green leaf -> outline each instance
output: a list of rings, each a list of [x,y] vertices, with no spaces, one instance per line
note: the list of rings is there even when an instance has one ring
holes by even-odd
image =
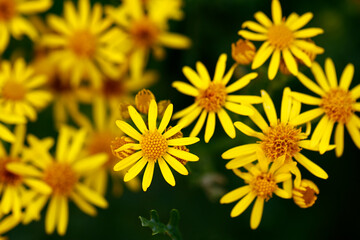
[[[150,213],[150,220],[147,219],[143,217],[139,216],[141,223],[143,227],[149,227],[152,231],[152,235],[161,234],[165,234],[169,236],[172,240],[180,240],[182,239],[178,226],[180,218],[180,216],[178,210],[174,209],[172,209],[170,213],[170,217],[169,221],[167,225],[166,225],[159,221],[159,216],[156,210],[151,210]]]

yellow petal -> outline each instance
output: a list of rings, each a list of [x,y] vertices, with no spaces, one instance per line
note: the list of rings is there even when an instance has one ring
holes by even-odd
[[[261,33],[266,33],[268,32],[267,28],[266,28],[255,22],[251,21],[245,21],[242,25],[241,27],[243,28],[247,28],[253,31]]]
[[[136,111],[134,107],[130,105],[128,108],[128,111],[130,116],[132,120],[136,126],[140,131],[142,133],[144,133],[148,131],[148,130],[143,119],[140,114]]]
[[[275,25],[280,24],[282,21],[282,11],[280,3],[278,0],[272,0],[272,6],[271,4],[272,14],[272,18]]]
[[[166,32],[159,35],[159,42],[163,44],[165,46],[170,48],[181,49],[185,49],[190,47],[191,45],[191,40],[187,37],[183,35],[179,34]]]
[[[298,73],[298,67],[297,63],[295,59],[290,52],[289,49],[286,49],[282,50],[282,53],[286,66],[291,73],[296,76]]]
[[[185,166],[176,159],[170,155],[169,154],[165,154],[163,157],[170,166],[179,173],[183,175],[188,175],[188,171]]]
[[[238,216],[244,212],[253,201],[254,200],[256,196],[255,193],[251,192],[250,192],[235,205],[230,214],[232,218]]]
[[[337,78],[335,66],[333,62],[330,58],[327,58],[325,61],[325,70],[327,78],[329,82],[331,88],[336,88],[338,86],[337,82]]]
[[[77,183],[75,187],[78,194],[90,203],[94,204],[96,206],[103,208],[107,208],[108,204],[105,198],[98,193],[91,189],[85,185],[81,183]]]
[[[270,45],[269,46],[269,42],[264,42],[258,50],[254,57],[253,62],[251,68],[252,69],[256,69],[262,65],[270,56],[273,52],[274,51],[274,47]]]
[[[168,148],[167,152],[172,155],[181,159],[188,161],[198,161],[199,159],[199,157],[189,152],[184,151],[180,150],[171,147],[169,148]]]
[[[263,212],[264,204],[264,198],[262,198],[258,197],[256,200],[252,210],[250,221],[251,230],[252,229],[256,229],[259,225],[260,224]]]
[[[153,99],[152,99],[149,106],[148,119],[148,120],[149,131],[154,131],[156,128],[156,124],[158,111],[156,101]]]
[[[300,30],[295,32],[294,34],[294,38],[311,38],[323,33],[324,33],[324,30],[320,28],[305,28],[307,29]]]
[[[272,26],[272,22],[271,21],[264,13],[259,11],[254,14],[255,19],[264,26],[268,28]]]
[[[297,116],[292,119],[291,119],[290,123],[297,126],[298,125],[300,125],[309,122],[318,117],[324,113],[324,110],[320,108],[316,108],[311,110],[310,110],[303,113]]]
[[[253,129],[243,123],[239,121],[238,121],[234,123],[235,127],[237,128],[242,132],[247,135],[252,137],[256,137],[260,139],[262,139],[264,138],[264,134],[253,130]]]
[[[207,111],[205,110],[203,110],[198,120],[190,134],[190,137],[196,137],[198,135],[202,128],[205,122],[207,114]]]
[[[315,93],[321,96],[325,95],[325,92],[317,85],[311,80],[300,72],[299,72],[297,76],[297,77],[302,84],[310,90]]]
[[[237,114],[246,116],[250,116],[254,114],[254,113],[253,109],[248,106],[241,104],[234,103],[230,102],[226,102],[224,107],[229,110]]]
[[[255,143],[253,144],[247,144],[235,147],[232,148],[226,151],[221,155],[223,159],[228,159],[235,158],[241,156],[250,154],[255,153],[257,149],[259,146],[259,144]]]
[[[246,185],[239,188],[233,190],[224,195],[220,200],[220,203],[223,204],[231,203],[238,200],[250,192],[250,190],[251,190],[249,185]]]
[[[181,146],[190,145],[195,143],[199,141],[200,139],[196,137],[184,137],[182,138],[177,138],[168,140],[167,142],[169,146]]]
[[[53,233],[57,224],[59,215],[59,209],[60,205],[59,201],[59,197],[55,196],[53,196],[50,201],[47,210],[45,220],[45,230],[47,234],[49,234]]]
[[[342,123],[338,123],[338,124],[335,131],[335,146],[336,144],[335,152],[337,157],[338,157],[342,156],[344,148],[344,124]]]
[[[249,154],[247,155],[241,156],[234,159],[228,162],[225,166],[228,169],[236,169],[244,166],[248,164],[253,162],[258,159],[257,155],[255,154]]]
[[[216,118],[215,113],[213,112],[209,112],[207,121],[205,130],[205,134],[204,139],[206,143],[208,143],[213,135],[215,130]]]
[[[116,171],[120,171],[130,166],[140,159],[141,158],[143,154],[142,151],[139,151],[121,160],[114,166],[113,170]]]
[[[341,76],[339,86],[341,89],[348,90],[354,75],[354,65],[352,64],[348,64],[345,68]]]
[[[158,132],[161,133],[165,130],[169,123],[171,119],[173,111],[173,104],[169,104],[166,109],[164,113],[158,129]]]
[[[214,77],[213,81],[214,83],[221,82],[221,81],[223,78],[225,72],[227,56],[226,54],[221,54],[218,60],[216,65]]]
[[[247,74],[236,81],[232,84],[225,88],[227,93],[231,93],[239,90],[246,86],[254,79],[258,76],[258,74],[254,72],[252,73]]]
[[[269,80],[273,80],[277,74],[280,64],[280,58],[281,60],[280,51],[279,49],[275,49],[275,50],[271,58],[268,70],[268,76]]]
[[[151,184],[153,176],[155,162],[153,161],[149,161],[144,173],[142,184],[142,188],[144,192],[146,192],[148,188]]]
[[[127,123],[123,121],[117,119],[116,124],[120,129],[122,131],[129,136],[139,141],[141,140],[142,136],[139,132],[138,132],[131,126]]]
[[[137,176],[143,169],[147,163],[148,161],[144,158],[143,158],[136,163],[136,164],[131,167],[125,175],[124,178],[124,182],[127,182],[131,180]]]
[[[291,92],[291,96],[298,101],[309,105],[320,105],[322,103],[322,99],[320,98],[309,96],[309,95],[297,92]]]
[[[306,13],[297,18],[297,20],[293,22],[293,23],[289,25],[290,30],[295,31],[301,28],[307,24],[313,17],[313,14],[311,12],[307,12],[309,13]]]
[[[311,70],[315,78],[315,79],[321,88],[326,92],[330,90],[330,88],[328,84],[328,82],[324,73],[324,72],[321,67],[317,62],[314,62],[311,68]]]
[[[230,138],[235,138],[236,135],[235,128],[232,121],[230,117],[224,109],[221,109],[217,112],[218,116],[218,117],[223,128],[227,134]]]
[[[300,153],[296,153],[294,156],[295,159],[303,166],[314,175],[318,177],[323,179],[327,179],[328,178],[328,174],[320,167],[306,157]]]
[[[63,196],[64,197],[60,197],[59,204],[59,216],[57,228],[59,235],[64,236],[66,232],[68,224],[69,212],[68,206],[68,202],[67,198]]]
[[[168,183],[172,186],[175,186],[175,180],[173,175],[170,169],[166,163],[161,157],[160,159],[158,159],[159,166],[162,174],[167,183]]]
[[[246,39],[253,41],[264,41],[268,39],[268,36],[264,34],[255,33],[245,30],[241,30],[237,33],[241,36]]]
[[[275,126],[276,125],[278,120],[275,107],[272,100],[268,94],[265,90],[261,90],[261,95],[263,99],[263,107],[269,121],[271,126]]]
[[[325,128],[323,133],[322,136],[321,140],[319,144],[319,150],[320,154],[321,154],[325,153],[328,149],[330,142],[330,140],[334,124],[334,122],[330,120]]]

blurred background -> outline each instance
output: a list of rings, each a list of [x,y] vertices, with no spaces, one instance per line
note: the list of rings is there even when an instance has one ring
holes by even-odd
[[[219,198],[225,193],[243,185],[242,180],[225,168],[226,161],[221,158],[222,153],[232,147],[254,141],[238,131],[236,139],[230,139],[217,122],[215,134],[208,145],[203,142],[204,130],[200,134],[201,142],[189,147],[191,151],[200,157],[200,162],[186,164],[191,174],[184,176],[174,173],[177,185],[173,188],[165,182],[158,168],[155,171],[152,185],[147,192],[132,192],[126,189],[121,197],[115,197],[108,193],[109,209],[100,210],[95,218],[87,216],[71,204],[68,230],[66,236],[46,235],[44,229],[44,217],[38,222],[33,222],[27,226],[19,225],[7,234],[11,240],[68,239],[101,239],[144,240],[171,239],[166,236],[151,236],[151,229],[141,227],[139,216],[149,218],[149,212],[152,208],[157,210],[163,223],[167,223],[171,209],[176,208],[180,213],[180,230],[184,240],[222,240],[253,239],[359,239],[360,209],[359,204],[360,186],[360,151],[356,147],[345,130],[345,149],[342,158],[336,158],[333,151],[321,155],[317,153],[304,150],[305,155],[323,168],[330,175],[328,180],[317,179],[302,168],[303,177],[314,181],[320,189],[320,194],[314,206],[307,209],[301,209],[290,200],[281,199],[275,196],[266,203],[261,223],[257,230],[251,230],[249,226],[251,207],[238,217],[230,219],[230,212],[234,204],[220,205]],[[228,70],[233,62],[231,58],[231,44],[239,39],[237,33],[244,21],[254,19],[253,14],[260,10],[271,16],[271,0],[184,0],[185,20],[171,23],[171,31],[184,34],[192,39],[193,43],[189,50],[167,50],[166,60],[159,62],[151,59],[148,68],[159,70],[160,80],[150,88],[158,100],[170,99],[176,111],[181,110],[192,103],[193,99],[178,92],[170,84],[175,80],[187,81],[181,70],[184,65],[194,68],[196,61],[203,61],[212,76],[218,58],[221,53],[228,53]],[[325,33],[312,39],[319,45],[325,49],[325,53],[316,58],[322,67],[326,58],[331,57],[335,63],[339,77],[347,63],[354,63],[355,73],[350,89],[360,83],[360,30],[360,0],[318,0],[288,1],[282,0],[283,15],[287,16],[292,12],[298,13],[313,12],[314,18],[306,27],[322,27]],[[283,88],[288,86],[297,91],[307,93],[307,89],[301,85],[295,77],[280,74],[271,82],[266,77],[268,62],[258,70],[260,76],[239,92],[243,94],[260,95],[260,89],[266,89],[274,100],[275,106],[279,111]],[[28,131],[40,137],[56,134],[52,121],[50,106],[39,114],[37,122],[29,123]],[[32,44],[25,38],[22,42],[12,41],[2,58],[6,59],[13,54],[12,49],[23,49],[29,59],[32,53],[26,51]],[[63,1],[56,1],[50,12],[61,13]],[[238,69],[232,81],[238,76],[251,71],[249,65]],[[247,117],[231,115],[233,121],[239,120],[251,124]],[[118,1],[100,1],[105,4],[118,5]],[[189,134],[193,125],[183,131],[185,136]],[[307,69],[301,69],[312,79],[312,75]]]

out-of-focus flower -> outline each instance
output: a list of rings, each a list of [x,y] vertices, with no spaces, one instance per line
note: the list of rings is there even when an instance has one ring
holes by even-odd
[[[311,146],[310,141],[306,139],[310,133],[310,123],[308,123],[308,128],[306,132],[301,132],[301,127],[296,127],[300,124],[295,121],[299,115],[301,104],[297,101],[292,100],[290,88],[285,88],[282,101],[280,119],[278,119],[275,107],[270,97],[264,89],[261,93],[263,100],[263,107],[270,124],[270,126],[264,119],[258,111],[253,107],[254,114],[248,117],[261,129],[261,132],[256,131],[239,121],[234,123],[237,128],[246,135],[260,139],[257,143],[246,144],[232,148],[223,153],[222,156],[225,159],[233,159],[226,164],[226,168],[231,169],[235,169],[258,160],[258,156],[257,151],[263,151],[268,160],[273,161],[280,158],[284,159],[285,164],[292,163],[294,159],[312,173],[316,176],[324,179],[328,178],[327,173],[321,168],[306,157],[301,152],[302,148],[309,150],[318,151],[320,146]],[[297,167],[291,170],[298,177],[296,184],[298,186],[301,176]],[[333,146],[328,146],[326,150],[333,149]]]
[[[247,40],[239,39],[236,43],[232,43],[231,47],[232,51],[232,57],[237,63],[242,65],[246,65],[250,64],[253,60],[255,55],[256,49],[256,48],[252,42]]]
[[[290,169],[289,165],[284,165],[279,158],[271,164],[270,162],[261,151],[257,151],[259,163],[255,165],[251,164],[247,164],[245,167],[248,172],[243,172],[237,169],[234,170],[234,173],[245,181],[246,185],[236,189],[226,194],[220,199],[220,203],[224,204],[233,202],[241,199],[234,207],[231,212],[231,217],[236,217],[243,213],[256,198],[252,211],[250,221],[250,227],[255,230],[260,224],[263,212],[264,205],[264,201],[268,201],[272,197],[273,193],[282,198],[289,199],[292,195],[277,185],[291,178]]]
[[[1,214],[8,214],[11,212],[15,218],[20,219],[21,217],[25,199],[24,194],[28,191],[25,187],[25,185],[29,187],[34,191],[43,193],[48,195],[51,191],[50,187],[45,184],[41,181],[36,179],[36,173],[34,173],[35,169],[32,167],[25,167],[17,171],[16,166],[20,164],[25,164],[26,160],[22,150],[24,150],[23,143],[26,130],[25,125],[18,125],[15,130],[15,135],[16,139],[14,143],[12,143],[9,153],[6,153],[5,148],[0,141],[0,198],[1,196],[0,207]]]
[[[20,58],[12,65],[7,61],[1,62],[0,75],[0,106],[5,113],[26,117],[32,121],[35,121],[37,117],[37,111],[45,107],[52,99],[52,95],[44,89],[40,89],[45,85],[47,78],[43,75],[38,75],[34,74],[34,70],[31,66],[27,66],[24,59]]]
[[[109,7],[107,10],[108,15],[115,21],[124,32],[125,36],[123,45],[128,46],[127,51],[131,55],[129,56],[130,66],[130,73],[137,79],[141,76],[144,69],[151,49],[153,51],[156,57],[161,58],[164,54],[163,47],[182,49],[188,48],[191,43],[189,39],[182,35],[168,32],[168,27],[162,18],[164,12],[162,8],[169,8],[165,5],[161,7],[150,7],[146,12],[142,0],[125,0],[121,6],[117,8]],[[161,3],[166,4],[169,1]]]
[[[140,112],[144,114],[148,114],[150,103],[152,100],[156,100],[155,97],[151,91],[147,89],[143,89],[136,94],[135,99],[135,103],[136,109]]]
[[[305,112],[301,114],[294,120],[297,124],[301,124],[322,116],[313,133],[311,139],[311,146],[320,145],[319,149],[321,154],[325,152],[329,145],[330,140],[335,124],[337,123],[335,131],[335,147],[336,156],[339,157],[343,154],[344,144],[344,127],[345,125],[355,145],[360,149],[360,119],[355,112],[360,112],[360,103],[356,102],[360,97],[360,84],[349,90],[350,85],[352,81],[354,73],[354,68],[353,64],[348,64],[345,68],[338,83],[334,63],[329,57],[325,62],[325,74],[319,63],[314,63],[311,69],[317,84],[301,73],[298,74],[298,78],[303,85],[316,94],[320,95],[320,98],[297,92],[292,92],[292,96],[297,100],[303,103],[310,105],[319,106],[316,108]]]
[[[293,199],[296,205],[297,204],[299,207],[304,208],[308,208],[314,205],[316,200],[317,200],[317,195],[319,194],[319,190],[317,186],[311,181],[306,179],[302,179],[302,180],[299,187],[293,189]]]
[[[93,87],[97,88],[101,87],[103,75],[117,77],[118,73],[118,64],[124,62],[124,54],[120,51],[114,51],[114,48],[122,38],[120,35],[120,31],[117,27],[112,27],[112,21],[107,18],[103,18],[103,8],[100,3],[97,3],[91,8],[89,0],[78,0],[78,12],[76,12],[74,4],[70,1],[64,2],[64,19],[54,15],[48,15],[48,23],[55,33],[45,35],[42,40],[44,45],[53,49],[51,56],[54,61],[58,64],[61,71],[70,72],[71,84],[77,86],[86,78],[90,80]]]
[[[182,20],[184,16],[184,14],[181,8],[183,7],[183,0],[142,0],[150,16],[149,17],[158,23],[162,23],[163,21],[164,26],[168,26],[168,20]]]
[[[309,68],[312,63],[310,58],[304,51],[312,51],[318,54],[322,53],[324,50],[313,43],[304,40],[323,33],[322,28],[312,28],[300,29],[304,26],[312,19],[313,14],[309,12],[299,16],[295,13],[293,13],[285,20],[283,19],[281,6],[279,0],[272,0],[272,21],[262,12],[258,12],[254,15],[255,19],[261,24],[251,21],[247,21],[243,23],[242,28],[247,28],[253,31],[241,30],[239,31],[239,35],[246,39],[253,41],[265,41],[258,50],[255,56],[251,68],[255,69],[263,65],[264,62],[272,55],[268,69],[268,78],[271,80],[275,78],[279,68],[281,56],[283,58],[287,68],[294,75],[298,75],[298,65],[294,57],[302,60]]]
[[[37,168],[32,168],[31,174],[35,176],[52,190],[51,193],[43,194],[39,194],[27,207],[24,216],[24,222],[27,223],[34,219],[38,219],[39,214],[45,206],[47,202],[49,202],[46,213],[45,220],[45,229],[47,234],[52,234],[56,228],[59,235],[64,235],[67,229],[69,214],[69,200],[73,201],[77,207],[86,213],[92,216],[96,215],[96,210],[93,205],[103,208],[107,207],[108,203],[101,195],[84,184],[82,180],[85,175],[103,165],[107,159],[107,155],[103,153],[94,155],[86,155],[82,154],[87,133],[85,129],[74,131],[68,127],[64,126],[60,129],[56,147],[55,155],[53,157],[49,152],[49,150],[55,142],[51,139],[38,140],[34,135],[29,135],[28,140],[30,146],[26,154],[29,159]],[[20,173],[26,166],[19,164],[11,169]]]
[[[8,45],[10,39],[10,35],[19,40],[23,35],[27,35],[29,37],[34,40],[38,37],[38,33],[36,29],[23,15],[29,15],[37,13],[43,12],[50,8],[53,2],[52,0],[0,0],[0,54],[5,50]]]
[[[187,161],[198,161],[199,159],[196,155],[175,148],[175,146],[193,144],[199,141],[199,139],[195,137],[169,139],[180,131],[182,127],[181,125],[177,125],[169,130],[164,132],[171,119],[173,108],[172,103],[168,106],[158,127],[156,126],[158,111],[156,101],[152,100],[149,107],[148,118],[148,128],[140,115],[132,105],[128,107],[129,113],[132,120],[136,126],[140,131],[140,133],[127,123],[120,120],[116,121],[117,126],[127,135],[140,143],[127,143],[114,151],[118,152],[129,149],[140,150],[127,157],[119,161],[114,167],[114,171],[119,171],[131,166],[131,167],[125,175],[124,180],[126,182],[137,176],[140,172],[146,166],[142,182],[143,191],[146,191],[150,185],[153,177],[155,163],[158,162],[161,171],[164,178],[171,186],[175,186],[175,179],[168,165],[168,164],[178,172],[183,175],[187,175],[188,171],[183,164],[173,157],[174,156]]]
[[[252,80],[259,75],[255,72],[247,74],[228,86],[226,86],[232,77],[236,65],[233,65],[229,71],[225,74],[227,55],[223,53],[219,58],[217,63],[213,80],[211,81],[210,76],[205,66],[199,61],[196,65],[197,73],[189,67],[184,67],[183,72],[189,81],[193,86],[183,82],[177,81],[173,82],[172,86],[182,93],[191,96],[195,97],[195,103],[188,107],[174,114],[173,119],[181,118],[178,123],[185,127],[189,125],[200,115],[198,121],[189,136],[197,136],[202,128],[207,116],[207,121],[205,131],[205,142],[209,142],[214,133],[215,129],[216,115],[218,116],[223,128],[229,137],[235,138],[235,129],[232,121],[225,108],[237,114],[244,115],[249,115],[253,114],[253,110],[240,103],[261,103],[261,98],[257,96],[228,95],[246,86]]]

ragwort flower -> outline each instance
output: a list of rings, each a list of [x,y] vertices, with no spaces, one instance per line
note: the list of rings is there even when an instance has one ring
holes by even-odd
[[[132,179],[138,175],[142,169],[146,166],[142,182],[143,191],[146,191],[150,185],[153,177],[155,163],[158,162],[161,171],[164,178],[171,186],[175,186],[175,179],[168,165],[168,164],[178,172],[183,175],[187,175],[188,171],[182,163],[175,158],[176,157],[189,161],[198,161],[199,159],[196,155],[182,150],[176,149],[175,146],[180,146],[193,144],[199,141],[199,139],[195,137],[189,137],[169,139],[181,130],[182,126],[178,125],[165,132],[164,132],[171,119],[173,108],[172,103],[168,106],[158,127],[156,125],[158,111],[156,101],[152,100],[150,103],[148,115],[148,128],[140,115],[133,106],[129,106],[128,108],[130,116],[136,126],[140,131],[140,133],[127,123],[120,120],[116,121],[117,126],[126,134],[140,143],[128,143],[117,149],[115,151],[119,152],[127,149],[140,150],[121,160],[114,166],[114,171],[119,171],[128,167],[132,166],[125,175],[124,180],[126,182]]]
[[[282,15],[282,10],[279,0],[272,0],[272,21],[262,12],[255,13],[254,18],[261,24],[251,21],[247,21],[243,23],[242,27],[255,31],[240,30],[239,35],[251,41],[265,41],[258,50],[254,58],[252,65],[252,69],[255,69],[259,67],[272,55],[268,71],[268,76],[270,80],[274,79],[278,71],[280,63],[281,57],[283,58],[287,68],[294,75],[298,75],[298,65],[294,57],[294,56],[302,61],[309,67],[311,67],[312,62],[308,55],[304,51],[310,50],[317,53],[322,53],[323,49],[310,42],[304,40],[313,37],[324,32],[321,28],[312,28],[300,29],[304,26],[312,19],[313,14],[309,12],[299,16],[297,14],[293,13],[285,20]]]
[[[322,116],[313,133],[311,139],[311,146],[320,145],[319,149],[321,154],[325,152],[329,145],[330,140],[335,124],[337,124],[334,137],[336,146],[335,151],[337,158],[343,154],[344,144],[344,127],[345,125],[355,145],[360,149],[360,118],[355,114],[360,111],[360,103],[356,100],[360,98],[360,83],[351,90],[349,89],[354,73],[354,68],[353,64],[349,64],[345,67],[338,84],[335,67],[332,60],[329,57],[325,62],[325,74],[319,64],[314,63],[311,69],[317,83],[315,83],[303,74],[299,73],[298,78],[303,85],[316,94],[320,96],[320,98],[301,93],[293,92],[292,95],[295,99],[303,103],[319,107],[305,112],[299,115],[294,121],[298,124],[310,121],[320,116]]]
[[[241,103],[245,102],[250,103],[261,103],[261,98],[257,96],[228,95],[246,86],[252,80],[259,75],[255,72],[247,74],[228,86],[226,86],[230,80],[237,65],[233,65],[229,71],[225,74],[227,55],[222,53],[217,63],[213,80],[211,81],[210,76],[205,66],[199,61],[196,65],[197,73],[189,67],[184,67],[183,72],[189,81],[193,86],[183,82],[177,81],[173,82],[172,86],[182,93],[195,97],[195,103],[188,107],[176,113],[173,117],[175,119],[180,118],[179,123],[185,127],[189,125],[200,115],[198,121],[189,136],[197,136],[202,128],[207,116],[207,121],[205,131],[205,142],[209,142],[214,133],[215,129],[216,115],[218,116],[223,128],[229,137],[235,138],[235,129],[232,121],[225,108],[237,114],[244,115],[251,115],[254,111]]]

